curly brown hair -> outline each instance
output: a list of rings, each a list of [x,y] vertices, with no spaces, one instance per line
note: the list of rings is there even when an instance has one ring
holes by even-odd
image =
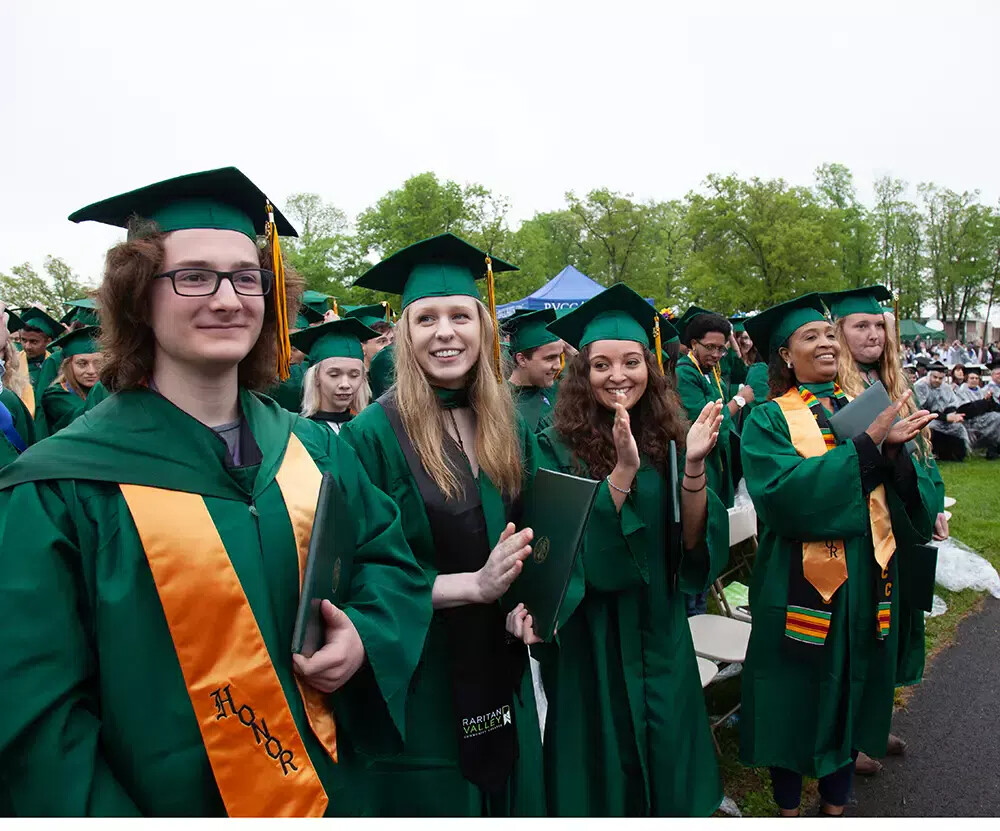
[[[617,457],[612,436],[612,415],[594,396],[590,382],[589,345],[575,356],[569,365],[566,379],[561,383],[553,417],[554,427],[583,466],[578,473],[601,479],[611,473],[617,461]],[[643,354],[648,374],[647,389],[630,412],[630,420],[640,454],[650,458],[661,472],[665,472],[668,464],[669,442],[675,441],[679,452],[683,451],[689,423],[669,376],[661,375],[655,357],[644,347]]]
[[[152,374],[154,359],[154,335],[150,324],[150,292],[154,278],[160,271],[164,256],[164,232],[152,230],[113,247],[107,252],[104,276],[98,292],[98,301],[101,311],[101,345],[105,358],[100,381],[111,392],[135,388],[144,384]],[[238,365],[239,384],[251,390],[264,391],[276,381],[277,353],[275,295],[274,290],[265,297],[265,310],[261,333],[252,349]],[[285,265],[285,300],[289,320],[295,321],[304,287],[304,279]],[[258,250],[261,268],[272,268],[271,245]]]
[[[798,385],[793,369],[787,366],[786,361],[781,358],[776,350],[771,356],[768,366],[767,378],[768,382],[768,400],[772,400],[780,397],[793,387]]]

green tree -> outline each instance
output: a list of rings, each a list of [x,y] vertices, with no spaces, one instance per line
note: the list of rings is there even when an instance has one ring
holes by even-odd
[[[64,303],[69,300],[79,299],[93,293],[95,287],[80,279],[62,258],[47,255],[44,261],[45,276],[40,275],[30,263],[25,263],[12,267],[10,275],[0,273],[0,298],[12,307],[25,306],[38,302],[50,312],[60,316],[65,311]]]
[[[688,196],[688,222],[692,239],[692,249],[685,275],[690,292],[688,299],[727,314],[735,310],[761,309],[810,291],[839,289],[843,284],[839,265],[839,229],[810,189],[790,186],[783,180],[739,179],[735,175],[723,176],[712,174],[705,181],[706,193],[691,192]]]
[[[305,280],[308,288],[335,296],[341,301],[351,302],[356,292],[348,286],[371,265],[365,260],[357,238],[351,233],[350,224],[345,213],[314,193],[297,193],[290,196],[286,203],[286,212],[299,232],[299,238],[288,238],[282,242],[287,261]]]
[[[904,198],[907,188],[905,181],[885,175],[874,183],[875,204],[870,214],[875,252],[873,267],[873,281],[887,286],[898,298],[901,318],[920,318],[926,295],[923,277],[924,258],[921,231],[922,218],[916,206]]]
[[[865,206],[858,201],[851,171],[844,165],[826,163],[817,168],[815,172],[817,192],[820,204],[827,208],[829,218],[838,228],[837,248],[839,265],[845,287],[854,288],[871,285],[873,275],[872,265],[875,254],[875,239]]]
[[[632,283],[632,287],[644,296],[653,297],[658,308],[668,305],[681,305],[689,293],[686,284],[685,275],[691,254],[692,241],[687,205],[678,199],[665,202],[654,203],[646,206],[646,224],[637,257],[639,264],[636,269],[637,274]]]
[[[582,242],[582,226],[577,216],[568,210],[537,214],[525,222],[514,232],[507,235],[499,255],[518,266],[520,271],[502,275],[497,281],[498,302],[509,302],[522,298],[546,283],[568,265],[572,265],[587,274],[588,264]]]
[[[582,245],[586,254],[591,278],[606,286],[621,282],[629,282],[639,271],[637,253],[642,245],[641,239],[649,219],[646,208],[632,201],[631,194],[622,194],[606,189],[594,189],[582,200],[571,191],[566,194],[569,211],[576,217],[582,227]]]

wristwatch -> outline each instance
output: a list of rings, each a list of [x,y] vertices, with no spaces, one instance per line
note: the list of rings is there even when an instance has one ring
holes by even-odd
[[[738,394],[733,397],[733,401],[737,403],[739,410],[745,407],[747,403],[746,399],[741,395]]]

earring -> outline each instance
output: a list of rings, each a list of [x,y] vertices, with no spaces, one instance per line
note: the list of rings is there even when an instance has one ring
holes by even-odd
[[[791,369],[792,368],[792,364],[789,360],[787,363],[786,361],[787,367],[787,368]]]

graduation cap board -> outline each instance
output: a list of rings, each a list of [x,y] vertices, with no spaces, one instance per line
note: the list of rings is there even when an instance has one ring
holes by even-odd
[[[65,301],[65,305],[71,307],[59,321],[66,325],[78,322],[88,326],[95,326],[99,325],[99,317],[97,311],[97,305],[95,300],[91,298],[82,298],[75,300]]]
[[[934,371],[938,372],[947,373],[948,369],[942,362],[938,361],[933,361],[926,365],[929,372]]]
[[[503,381],[500,365],[500,347],[493,279],[494,272],[515,271],[518,267],[493,257],[451,233],[444,233],[413,244],[384,259],[370,269],[355,282],[357,286],[401,295],[401,310],[418,299],[458,295],[482,299],[476,284],[479,279],[486,278],[487,292],[487,304],[494,323],[494,371],[499,384]]]
[[[162,232],[196,229],[235,230],[255,241],[258,235],[267,236],[272,252],[272,267],[275,274],[274,298],[285,298],[284,268],[278,236],[298,237],[295,229],[271,203],[263,192],[235,167],[226,167],[179,176],[152,184],[93,203],[74,212],[68,218],[74,222],[93,221],[129,229],[130,238],[133,232],[132,219],[150,221]],[[278,353],[277,374],[281,382],[289,377],[290,351],[288,340],[289,323],[285,302],[275,302]]]
[[[747,315],[739,315],[728,318],[734,333],[739,333],[745,331],[745,323],[749,316]]]
[[[313,367],[325,358],[338,357],[355,358],[360,360],[364,358],[362,343],[372,338],[378,337],[378,333],[372,330],[355,318],[344,318],[332,321],[291,334],[291,345],[307,354]]]
[[[365,326],[370,326],[374,323],[382,321],[389,322],[392,311],[387,301],[382,303],[360,306],[350,307],[347,312],[342,316],[345,318],[354,318],[360,320]]]
[[[819,293],[810,293],[767,309],[746,321],[745,326],[760,354],[768,358],[787,342],[790,336],[799,328],[808,323],[818,321],[830,321],[829,313]]]
[[[79,355],[96,353],[101,351],[98,339],[100,330],[95,326],[86,326],[67,333],[51,342],[50,347],[53,349],[57,348],[61,350],[61,355],[63,359]]]
[[[133,217],[154,222],[162,232],[192,229],[213,229],[238,231],[253,239],[266,233],[269,201],[263,192],[235,167],[225,167],[185,175],[162,181],[102,200],[75,211],[69,218],[73,222],[91,221],[126,228]],[[298,237],[296,230],[278,210],[272,209],[278,235]]]
[[[316,311],[306,304],[300,306],[296,320],[295,329],[305,329],[312,325],[323,321],[324,315]]]
[[[550,331],[577,349],[582,349],[593,342],[601,340],[631,340],[653,350],[661,362],[661,342],[664,337],[668,340],[677,335],[674,327],[664,318],[646,300],[623,283],[618,283],[583,303],[569,313],[548,325]]]
[[[20,310],[19,314],[22,324],[22,328],[27,327],[33,328],[42,332],[51,338],[57,337],[65,331],[62,325],[45,311],[35,307],[27,307]]]
[[[556,342],[561,339],[548,329],[547,325],[558,318],[554,309],[531,310],[527,309],[519,309],[504,321],[503,328],[510,338],[510,351],[512,355],[552,343]]]
[[[331,296],[312,290],[307,290],[303,292],[301,301],[303,306],[306,307],[319,314],[322,319],[325,314],[330,308],[330,304]]]
[[[6,323],[8,332],[11,333],[15,332],[23,328],[23,322],[20,316],[15,313],[13,309],[7,308],[5,310],[7,317]]]
[[[851,314],[859,313],[880,315],[885,313],[881,302],[891,300],[893,295],[887,288],[881,285],[871,286],[820,295],[827,305],[834,319],[839,319]]]

